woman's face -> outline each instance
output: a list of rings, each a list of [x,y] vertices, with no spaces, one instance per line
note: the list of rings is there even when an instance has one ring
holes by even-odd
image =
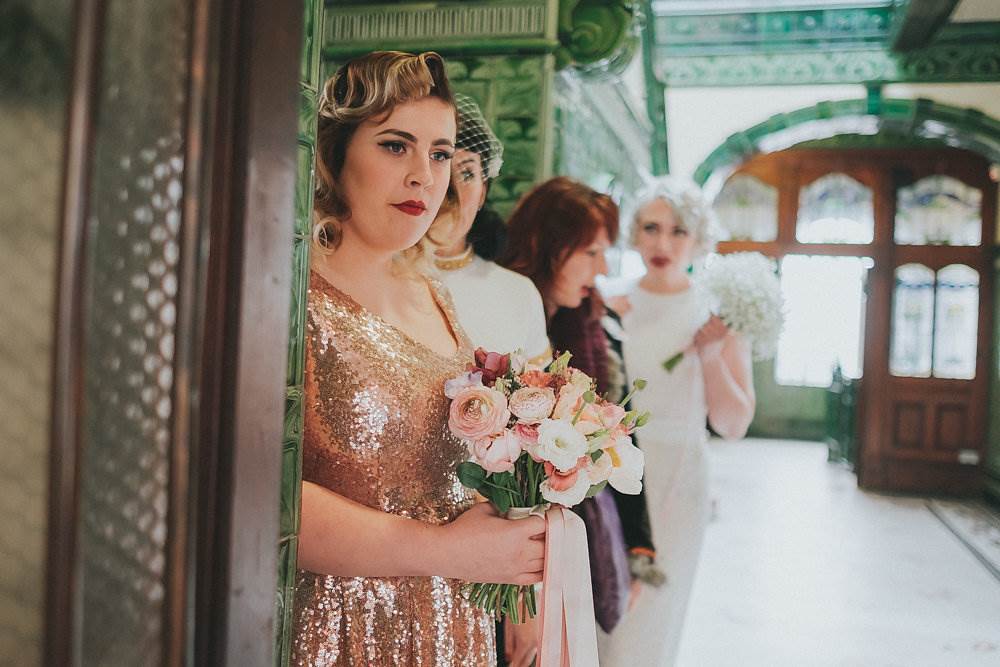
[[[459,209],[453,234],[456,241],[463,240],[468,233],[475,219],[477,213],[483,205],[486,195],[486,184],[483,178],[483,173],[481,157],[478,153],[462,149],[456,149],[452,164],[452,182],[459,199]]]
[[[396,253],[417,244],[434,219],[446,193],[451,173],[450,165],[456,131],[455,111],[453,106],[435,96],[398,104],[386,118],[363,121],[349,141],[338,183],[352,215],[344,224],[344,239],[352,236],[369,248],[386,253]]]
[[[570,255],[559,269],[548,299],[558,307],[573,308],[580,306],[584,298],[589,296],[594,287],[596,276],[606,274],[608,269],[604,253],[610,246],[610,241],[606,230],[602,227],[593,241],[588,245],[577,249]]]
[[[637,231],[634,238],[636,250],[640,253],[649,273],[667,276],[684,274],[691,264],[695,240],[694,235],[677,219],[671,206],[662,199],[658,198],[642,207],[636,216]]]

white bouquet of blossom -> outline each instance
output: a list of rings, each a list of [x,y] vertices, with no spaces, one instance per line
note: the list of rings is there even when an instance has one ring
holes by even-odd
[[[697,285],[713,306],[713,310],[731,330],[743,336],[751,343],[754,361],[774,358],[784,319],[784,303],[774,261],[757,252],[740,252],[712,257],[698,276]],[[662,364],[668,370],[672,370],[684,355],[679,353]]]

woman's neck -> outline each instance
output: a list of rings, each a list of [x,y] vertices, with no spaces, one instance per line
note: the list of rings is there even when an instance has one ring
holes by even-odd
[[[378,295],[392,294],[392,286],[399,280],[393,267],[393,254],[375,251],[361,243],[345,235],[337,248],[329,253],[315,253],[311,266],[336,286],[354,296],[367,295],[370,300],[374,296],[379,302]]]
[[[464,253],[468,249],[467,236],[463,236],[447,246],[438,247],[435,251],[435,255],[444,258],[449,258],[456,257]]]
[[[691,283],[690,279],[686,273],[659,273],[647,272],[639,282],[639,286],[643,289],[650,292],[660,294],[675,294],[683,292],[690,288]]]

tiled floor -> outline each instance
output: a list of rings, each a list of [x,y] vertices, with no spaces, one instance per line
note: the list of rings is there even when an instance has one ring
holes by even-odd
[[[814,443],[750,440],[735,444],[712,442],[710,446],[716,515],[708,527],[678,664],[682,667],[962,667],[1000,667],[1000,582],[928,508],[925,499],[884,496],[858,491],[853,473],[825,462],[825,447]]]

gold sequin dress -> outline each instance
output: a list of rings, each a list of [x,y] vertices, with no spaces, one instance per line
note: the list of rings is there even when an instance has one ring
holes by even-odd
[[[469,341],[459,325],[446,290],[431,278],[427,283],[460,342],[455,356],[444,358],[370,312],[311,271],[307,310],[303,479],[380,510],[434,524],[448,523],[472,504],[472,494],[457,481],[456,466],[467,457],[465,447],[447,431],[448,400],[443,393],[444,381],[464,371],[473,354]],[[470,666],[495,664],[494,629],[492,618],[468,603],[460,593],[462,582],[439,577],[339,577],[297,570],[291,664],[315,666]]]

